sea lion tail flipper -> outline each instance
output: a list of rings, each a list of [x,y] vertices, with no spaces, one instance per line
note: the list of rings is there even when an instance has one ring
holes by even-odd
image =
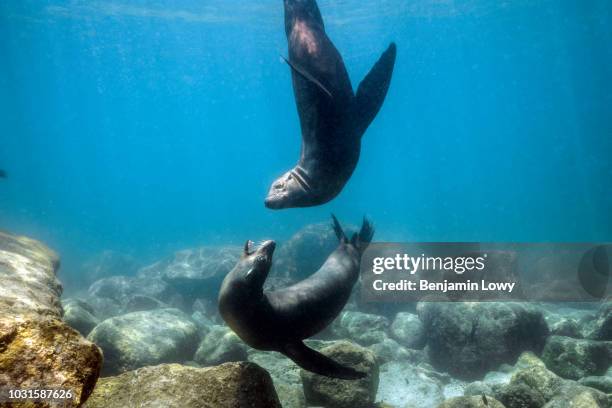
[[[371,241],[372,241],[375,229],[373,223],[364,216],[361,229],[359,233],[354,234],[351,239],[351,243],[362,253],[363,253]]]
[[[303,342],[296,342],[285,345],[282,352],[299,366],[304,369],[311,372],[328,377],[349,380],[355,380],[365,377],[367,374],[356,370],[350,367],[345,366],[322,354],[308,347]]]
[[[348,242],[348,238],[342,228],[338,220],[334,214],[331,215],[333,221],[332,226],[335,233],[339,241],[346,243]]]
[[[395,63],[397,51],[395,43],[391,43],[387,50],[383,54],[363,80],[359,85],[356,95],[354,115],[359,130],[362,134],[366,130],[380,110],[386,96],[390,83]]]

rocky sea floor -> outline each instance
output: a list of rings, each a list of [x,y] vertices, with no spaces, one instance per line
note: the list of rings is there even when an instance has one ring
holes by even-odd
[[[58,257],[40,243],[7,234],[0,236],[0,383],[25,387],[42,385],[75,389],[76,403],[85,402],[84,407],[301,407],[356,408],[389,407],[401,408],[458,407],[554,408],[612,408],[612,302],[584,304],[559,304],[492,302],[420,303],[396,305],[362,304],[357,292],[331,327],[306,343],[337,360],[369,373],[366,378],[356,381],[335,380],[305,372],[279,353],[257,351],[248,347],[224,325],[216,310],[216,293],[226,273],[234,266],[242,250],[234,247],[209,247],[186,249],[146,267],[127,256],[108,251],[87,262],[84,288],[64,297],[57,277]],[[328,225],[311,225],[280,246],[267,284],[270,289],[286,285],[312,274],[337,245]]]

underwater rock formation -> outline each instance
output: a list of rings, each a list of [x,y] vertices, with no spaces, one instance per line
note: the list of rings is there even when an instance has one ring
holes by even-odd
[[[437,407],[439,408],[506,408],[503,404],[492,397],[484,396],[471,396],[467,397],[458,397],[452,398],[444,402]]]
[[[75,330],[62,321],[60,297],[63,288],[55,276],[60,261],[53,252],[39,242],[26,238],[0,233],[0,327],[0,384],[16,389],[39,388],[50,388],[71,390],[75,397],[72,403],[68,402],[67,406],[75,406],[87,400],[98,378],[103,358],[98,347],[87,341]],[[48,407],[51,403],[39,403],[39,407]]]
[[[88,338],[102,348],[105,360],[102,373],[105,375],[112,375],[126,371],[150,365],[188,361],[192,359],[200,341],[197,327],[186,314],[176,309],[159,309],[149,311],[135,312],[105,320],[93,329]]]
[[[306,404],[300,374],[300,368],[290,359],[279,353],[264,352],[251,349],[249,353],[249,360],[264,368],[270,374],[280,401],[284,408],[306,408]],[[316,348],[309,340],[307,343],[310,347]]]
[[[63,319],[69,326],[80,332],[83,336],[87,336],[99,322],[99,320],[95,315],[93,308],[85,302],[77,299],[67,299],[62,301],[63,311],[64,309]]]
[[[140,266],[137,260],[130,255],[111,250],[105,250],[83,263],[81,267],[82,273],[79,278],[83,283],[88,285],[102,278],[110,276],[130,276],[135,275]]]
[[[612,341],[612,302],[603,302],[598,311],[594,317],[584,322],[582,332],[584,337],[595,340],[599,340]]]
[[[610,365],[612,349],[612,342],[605,342],[592,340],[576,339],[568,337],[556,336],[550,336],[547,340],[546,344],[542,353],[542,359],[551,371],[564,378],[576,380],[588,376],[604,374]]]
[[[367,373],[366,377],[356,380],[349,381],[322,376],[304,370],[300,370],[306,401],[309,405],[324,406],[328,408],[370,408],[375,400],[379,382],[379,366],[373,352],[348,341],[339,341],[318,350],[323,354],[342,364],[353,368],[361,372]]]
[[[265,370],[253,363],[243,362],[241,363],[227,363],[216,367],[204,368],[189,367],[176,364],[167,364],[143,368],[127,372],[115,377],[109,377],[100,379],[91,397],[83,408],[153,407],[176,408],[247,408],[255,407],[282,408],[269,375]]]
[[[513,363],[522,351],[532,350],[538,352],[543,348],[549,330],[541,311],[529,305],[516,303],[470,303],[466,302],[456,303],[433,303],[421,302],[418,306],[418,313],[428,337],[428,353],[432,363],[437,369],[448,372],[460,379],[475,379],[484,375],[490,370],[504,363]]]
[[[242,251],[240,247],[229,246],[225,247],[203,247],[178,251],[171,257],[139,270],[138,276],[142,278],[159,278],[187,299],[194,300],[199,297],[216,299],[221,283],[229,271],[233,268],[240,258]]]
[[[608,376],[589,376],[583,378],[578,381],[581,385],[593,388],[598,390],[607,394],[612,394],[612,377]]]
[[[329,223],[318,223],[308,225],[297,232],[277,249],[274,262],[270,273],[271,277],[283,277],[295,281],[305,279],[320,268],[330,254],[335,250],[338,245],[338,240]],[[348,227],[344,230],[349,237],[359,229],[353,227]]]
[[[556,394],[542,407],[545,408],[609,408],[612,404],[612,400],[605,394],[592,388],[581,386],[573,382],[567,382],[557,390]]]
[[[171,298],[174,293],[167,283],[159,278],[132,277],[124,276],[112,276],[95,281],[89,288],[88,292],[90,297],[108,298],[119,302],[123,304],[131,297],[137,295],[148,296],[163,301]]]
[[[503,405],[507,408],[541,408],[545,403],[544,397],[537,391],[522,383],[518,383],[516,384],[510,384],[500,390],[496,394],[496,396]]]
[[[396,315],[390,327],[390,333],[391,337],[399,342],[402,346],[413,349],[421,349],[425,347],[427,339],[423,325],[416,314],[405,312],[401,312]]]
[[[551,334],[556,335],[577,338],[583,337],[580,331],[580,327],[575,319],[569,318],[564,318],[550,325]]]
[[[370,349],[375,355],[380,364],[383,364],[390,361],[405,360],[414,360],[420,353],[420,351],[407,349],[403,347],[394,340],[390,338],[386,338],[382,341],[371,345],[366,348]]]
[[[333,330],[338,337],[344,338],[348,338],[358,343],[363,346],[367,346],[384,341],[387,337],[387,332],[390,326],[388,319],[382,316],[354,311],[344,311],[334,323]]]
[[[433,376],[431,372],[411,363],[403,361],[397,361],[384,364],[380,368],[380,384],[377,393],[376,400],[384,402],[396,407],[405,407],[409,406],[420,407],[435,407],[444,401],[443,386],[442,382]]]
[[[194,360],[199,364],[203,366],[211,366],[229,362],[247,361],[248,357],[246,345],[226,326],[214,325],[210,330],[203,338],[195,354]]]

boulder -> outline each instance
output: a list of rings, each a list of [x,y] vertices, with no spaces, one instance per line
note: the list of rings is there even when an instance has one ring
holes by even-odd
[[[554,395],[556,395],[561,387],[565,382],[564,380],[551,371],[540,365],[533,365],[533,366],[520,370],[513,375],[509,385],[516,385],[523,384],[542,396],[545,401],[549,401]]]
[[[384,402],[393,406],[400,407],[414,406],[415,407],[435,407],[444,401],[443,382],[429,371],[413,364],[406,362],[390,362],[380,366],[380,383],[375,400]]]
[[[196,352],[194,360],[199,364],[203,366],[211,366],[229,362],[247,361],[248,357],[246,345],[226,326],[215,325],[211,327],[209,332],[205,335]]]
[[[558,389],[556,393],[542,408],[610,408],[612,405],[612,400],[605,394],[595,389],[579,385],[579,384],[572,381],[568,381]]]
[[[141,269],[138,273],[139,278],[155,279],[161,279],[185,298],[193,301],[199,297],[211,299],[216,299],[221,284],[227,273],[236,265],[243,251],[240,247],[228,246],[226,247],[203,247],[178,251],[171,257]]]
[[[62,287],[56,276],[59,260],[56,254],[37,241],[0,232],[0,317],[0,384],[11,389],[53,388],[70,390],[74,396],[65,406],[77,406],[86,401],[92,391],[100,372],[102,357],[100,349],[90,342],[86,341],[78,332],[70,327],[61,319],[62,309],[60,301]],[[40,407],[50,407],[53,403],[45,402],[36,405]]]
[[[523,383],[517,383],[515,384],[510,384],[496,393],[496,398],[507,408],[541,408],[546,402],[542,394]]]
[[[130,297],[137,295],[147,296],[158,300],[165,301],[172,298],[174,292],[165,281],[159,278],[151,277],[152,278],[139,277],[117,276],[106,277],[93,283],[88,290],[89,296],[94,297],[108,298],[119,302],[124,305]]]
[[[400,344],[405,347],[412,349],[421,349],[425,347],[427,339],[423,325],[416,314],[404,312],[400,312],[395,317],[390,328],[390,335]]]
[[[379,367],[373,352],[347,341],[339,341],[321,349],[320,352],[342,364],[369,374],[360,380],[343,380],[326,377],[303,370],[300,371],[306,402],[311,405],[329,408],[370,408],[375,401],[379,380]]]
[[[568,337],[558,336],[550,336],[547,341],[542,354],[542,359],[550,370],[564,378],[576,380],[588,376],[604,374],[610,365],[610,352],[612,343],[592,340],[576,339]]]
[[[382,316],[353,311],[345,311],[340,316],[333,324],[333,329],[337,336],[347,338],[356,342],[363,346],[367,346],[384,341],[387,337],[386,333],[389,327],[389,323],[388,319]]]
[[[331,223],[319,223],[306,226],[295,234],[286,242],[280,245],[275,255],[275,260],[270,273],[271,277],[282,277],[297,281],[306,278],[319,269],[331,253],[335,250],[338,245],[338,240],[331,226]],[[350,237],[351,232],[347,231]]]
[[[598,390],[607,394],[612,394],[612,377],[606,376],[590,376],[582,378],[578,381],[581,385],[593,388]]]
[[[123,305],[116,300],[110,298],[93,296],[88,296],[86,299],[87,304],[91,305],[94,311],[97,318],[101,321],[123,314]]]
[[[138,294],[134,294],[127,297],[123,306],[123,314],[134,312],[152,310],[164,308],[170,308],[170,306],[152,297]]]
[[[366,347],[370,350],[374,352],[379,363],[382,364],[392,361],[412,361],[416,359],[423,359],[423,357],[420,353],[420,350],[407,349],[403,347],[394,340],[386,337],[382,342],[376,343]]]
[[[60,298],[62,291],[62,286],[56,276],[56,272],[59,267],[59,257],[43,244],[25,237],[18,237],[0,232],[0,284],[0,311],[16,315],[24,314],[54,317],[59,317],[62,313]]]
[[[176,309],[159,309],[149,311],[135,312],[105,320],[93,329],[87,338],[102,348],[105,358],[103,370],[103,374],[112,375],[145,366],[163,363],[182,362],[192,359],[199,342],[198,329],[188,316]]]
[[[85,302],[77,299],[67,299],[61,302],[64,310],[63,319],[69,326],[80,332],[83,336],[87,336],[95,326],[99,323],[99,319],[95,315],[92,307]]]
[[[305,408],[306,404],[300,374],[300,368],[291,360],[280,353],[251,350],[249,354],[249,360],[264,368],[271,376],[281,404],[285,408]]]
[[[104,277],[120,275],[131,276],[135,274],[140,266],[139,263],[133,256],[112,250],[105,250],[89,259],[81,266],[82,273],[81,273],[84,283],[88,285]]]
[[[585,321],[582,330],[584,337],[595,340],[612,341],[612,302],[609,301],[602,303],[599,309],[593,318]]]
[[[439,408],[505,408],[503,404],[497,400],[492,397],[488,396],[464,396],[462,397],[458,397],[452,398],[444,402],[437,407]]]
[[[565,318],[556,322],[550,326],[551,334],[554,335],[571,337],[576,338],[581,338],[582,336],[578,323],[576,320],[569,318]]]
[[[149,367],[127,372],[115,377],[101,378],[85,408],[148,407],[181,408],[252,408],[256,407],[277,408],[281,407],[269,374],[262,368],[252,363],[244,362],[240,363],[230,363],[208,368],[196,368],[173,364],[167,364]]]
[[[509,302],[471,303],[467,302],[449,303],[421,302],[418,306],[418,313],[428,337],[427,350],[432,363],[437,370],[446,371],[460,379],[477,379],[501,364],[514,362],[521,352],[531,350],[538,352],[542,349],[549,331],[541,311],[529,305]]]

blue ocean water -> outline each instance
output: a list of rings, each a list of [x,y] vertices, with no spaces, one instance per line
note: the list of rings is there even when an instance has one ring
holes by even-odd
[[[364,137],[360,164],[342,194],[329,204],[317,208],[271,211],[262,206],[269,184],[296,162],[300,147],[299,125],[287,66],[280,59],[286,52],[281,1],[84,1],[9,0],[0,2],[0,166],[10,177],[0,181],[0,228],[41,239],[62,254],[64,280],[78,280],[78,267],[86,258],[107,248],[132,254],[140,259],[156,260],[176,249],[202,244],[242,243],[247,239],[285,239],[305,224],[327,220],[332,211],[346,223],[357,223],[365,213],[377,224],[377,240],[417,241],[609,241],[612,236],[612,3],[606,0],[487,1],[483,0],[320,0],[329,35],[343,55],[355,88],[391,40],[398,43],[398,60],[386,104]]]

